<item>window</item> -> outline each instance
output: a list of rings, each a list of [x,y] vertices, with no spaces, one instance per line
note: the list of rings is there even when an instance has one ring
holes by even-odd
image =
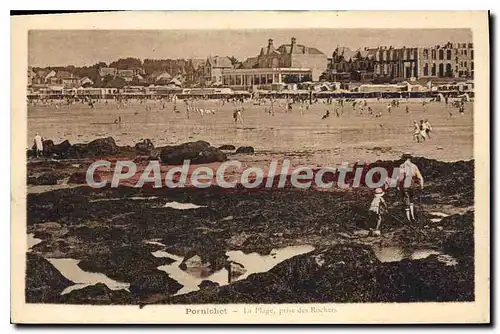
[[[432,60],[436,60],[436,50],[434,49],[432,50],[431,51],[431,56]]]
[[[467,50],[464,50],[464,55],[467,56]]]
[[[441,50],[439,50],[439,60],[443,60],[444,58],[444,52],[441,48]]]
[[[423,52],[423,57],[424,59],[428,59],[428,55],[429,57],[428,53],[428,49],[424,49]]]
[[[434,63],[433,62],[431,70],[431,74],[432,76],[436,76],[436,64]]]
[[[468,64],[465,60],[464,62],[464,67],[467,67],[468,65]]]
[[[468,47],[471,48],[473,47],[473,44],[472,43],[468,43]]]
[[[459,75],[460,77],[463,76],[463,71],[459,71]]]
[[[444,72],[444,65],[445,64],[441,63],[439,65],[439,77],[443,77],[445,73]]]
[[[445,76],[447,77],[451,77],[453,76],[452,65],[449,63],[446,64]]]
[[[474,70],[474,62],[471,62],[471,70]]]
[[[426,62],[423,69],[423,74],[424,76],[428,76],[428,65]]]
[[[471,59],[474,59],[474,50],[472,50],[471,49],[470,54]]]
[[[447,50],[447,60],[451,60],[452,56],[451,50]]]

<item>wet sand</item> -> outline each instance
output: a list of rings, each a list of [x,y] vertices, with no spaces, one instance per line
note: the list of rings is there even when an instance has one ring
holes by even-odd
[[[173,104],[168,102],[163,110],[161,104],[150,101],[144,104],[131,102],[119,109],[116,104],[97,103],[94,109],[82,104],[59,107],[38,105],[28,107],[28,147],[37,131],[46,139],[52,139],[56,143],[68,139],[72,144],[87,142],[100,137],[113,137],[118,145],[132,145],[146,138],[151,139],[155,146],[171,145],[194,140],[204,140],[216,147],[226,144],[241,146],[253,146],[260,158],[267,160],[274,156],[281,158],[288,156],[298,164],[339,164],[343,162],[354,162],[360,159],[369,161],[398,158],[403,151],[411,150],[415,155],[445,161],[468,160],[473,158],[473,112],[471,103],[467,103],[464,116],[459,115],[456,108],[435,102],[429,104],[427,113],[423,111],[423,106],[417,101],[404,102],[389,115],[386,110],[386,102],[369,102],[375,113],[380,110],[384,116],[377,118],[367,115],[367,110],[362,117],[347,104],[344,108],[344,114],[337,118],[334,112],[335,106],[316,102],[301,116],[299,112],[299,106],[295,103],[292,113],[285,113],[283,108],[275,107],[275,117],[265,113],[269,105],[256,106],[250,103],[244,103],[244,124],[236,126],[233,121],[232,112],[235,108],[231,103],[220,107],[216,101],[201,101],[194,104],[198,107],[218,110],[216,115],[202,115],[191,113],[189,121],[186,117],[184,104],[180,102],[176,106],[181,112],[177,114],[173,112]],[[433,127],[432,139],[420,144],[412,141],[413,128],[412,121],[428,118]],[[333,116],[325,120],[320,119],[328,108]],[[123,119],[121,126],[112,122],[119,116]],[[449,119],[448,110],[452,110],[454,116]],[[405,113],[406,103],[410,108],[410,113]],[[146,105],[152,107],[152,111],[146,111]]]

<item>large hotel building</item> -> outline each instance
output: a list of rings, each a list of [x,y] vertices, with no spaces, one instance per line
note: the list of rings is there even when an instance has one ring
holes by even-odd
[[[281,45],[275,48],[273,39],[269,39],[266,47],[262,47],[259,54],[255,57],[249,58],[241,64],[240,68],[228,69],[222,70],[222,85],[238,89],[246,89],[255,87],[272,89],[273,85],[281,85],[284,83],[294,83],[306,81],[318,81],[323,72],[327,69],[328,63],[327,56],[319,50],[315,48],[297,44],[296,38],[292,37],[290,43]]]

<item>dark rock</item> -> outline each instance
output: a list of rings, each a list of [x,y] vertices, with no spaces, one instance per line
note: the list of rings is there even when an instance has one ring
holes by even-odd
[[[192,160],[198,157],[202,151],[210,147],[210,144],[204,141],[198,141],[196,142],[189,142],[181,144],[177,146],[167,146],[163,147],[160,153],[160,158],[162,162],[167,164],[174,165],[181,165],[184,160]]]
[[[43,154],[48,157],[52,155],[54,153],[53,150],[54,145],[55,145],[53,141],[49,139],[50,140],[44,140],[43,143]],[[36,145],[34,144],[32,149],[34,150],[36,149]]]
[[[70,177],[68,181],[69,184],[85,184],[87,183],[86,178],[86,172],[74,172]],[[93,177],[94,182],[100,182],[103,180],[102,179],[99,174],[95,173],[94,172]]]
[[[245,240],[241,246],[241,250],[246,253],[251,253],[256,252],[260,254],[266,255],[270,254],[271,250],[275,247],[269,242],[269,237],[264,236],[256,234],[250,236]]]
[[[204,280],[197,286],[201,289],[210,288],[215,288],[220,286],[219,283],[213,282],[209,280]]]
[[[405,260],[397,262],[390,262],[381,264],[378,268],[377,285],[374,301],[389,302],[425,302],[434,301],[439,302],[462,301],[474,301],[474,262],[463,261],[456,265],[451,266],[439,261],[435,254],[425,259],[419,260]]]
[[[233,145],[223,145],[218,148],[221,150],[230,150],[228,151],[236,150],[236,147]]]
[[[74,158],[83,158],[88,156],[88,148],[87,144],[79,143],[77,144],[75,144],[72,146],[70,155]]]
[[[55,156],[65,158],[63,157],[68,157],[71,151],[72,146],[68,140],[64,140],[64,141],[58,144],[53,144],[55,143],[51,140],[44,140],[43,143],[43,155],[47,157]],[[33,153],[36,149],[36,145],[33,145],[32,150]]]
[[[67,175],[66,173],[56,172],[48,172],[40,175],[36,177],[32,176],[28,176],[27,180],[27,184],[34,185],[56,185],[58,180],[64,179]]]
[[[66,140],[62,142],[53,146],[52,149],[53,153],[60,157],[67,157],[71,154],[70,153],[72,146],[68,140]]]
[[[158,258],[153,256],[151,248],[144,244],[134,242],[133,246],[120,246],[124,243],[130,243],[132,237],[119,229],[101,227],[97,229],[80,230],[76,232],[79,237],[94,243],[98,240],[102,242],[111,243],[112,248],[104,252],[96,253],[91,255],[79,262],[78,266],[86,271],[95,272],[101,272],[113,279],[123,282],[130,282],[144,276],[144,273],[155,271],[157,267],[171,262],[171,259]]]
[[[204,149],[200,152],[198,156],[191,160],[191,163],[196,164],[202,164],[216,162],[223,162],[227,160],[227,155],[217,148],[211,146],[205,149]]]
[[[125,290],[112,290],[102,283],[97,283],[97,284],[80,289],[72,291],[62,296],[60,302],[66,304],[80,304],[103,305],[116,305],[131,304],[133,303],[133,299],[130,293]]]
[[[67,279],[48,261],[42,257],[31,253],[27,253],[26,282],[25,292],[26,298],[26,302],[31,303],[47,303],[56,302],[60,297],[60,293],[66,288],[74,284],[74,283]]]
[[[242,146],[244,147],[239,147],[236,151],[236,153],[249,154],[253,154],[254,152],[254,148],[251,146]]]
[[[111,136],[106,138],[102,138],[96,139],[87,144],[88,154],[92,156],[108,156],[117,154],[119,152],[119,148],[116,144],[114,139]]]
[[[135,145],[135,149],[137,154],[146,155],[151,155],[153,151],[154,153],[155,148],[153,144],[150,139],[144,139],[143,141],[138,143]]]
[[[136,279],[132,281],[129,288],[132,294],[136,295],[140,295],[156,293],[165,293],[174,294],[184,286],[180,284],[175,280],[169,277],[169,275],[162,271],[154,270],[155,271],[146,272],[142,275]]]

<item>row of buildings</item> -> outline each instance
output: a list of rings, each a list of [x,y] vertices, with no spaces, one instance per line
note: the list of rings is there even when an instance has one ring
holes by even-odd
[[[211,56],[206,59],[189,59],[179,74],[174,75],[167,70],[160,70],[146,76],[141,68],[123,69],[104,67],[99,69],[99,78],[120,78],[127,83],[150,85],[168,85],[178,87],[229,87],[237,90],[262,89],[274,90],[286,84],[321,81],[339,82],[382,83],[436,78],[469,79],[474,78],[474,51],[472,43],[450,43],[428,47],[390,47],[383,46],[353,50],[346,47],[336,47],[333,52],[331,58],[316,48],[299,44],[293,36],[288,43],[275,46],[273,39],[269,39],[256,55],[241,62],[236,62],[229,57]],[[89,77],[79,78],[66,71],[52,71],[40,73],[28,73],[29,84],[41,84],[62,85],[67,88],[94,85]]]
[[[365,48],[361,50],[353,50],[343,47],[337,47],[333,53],[323,77],[324,79],[333,81],[404,80],[424,78],[435,78],[474,79],[474,51],[472,43],[447,43],[430,47],[410,48],[404,47],[399,48],[382,46],[375,48]]]

